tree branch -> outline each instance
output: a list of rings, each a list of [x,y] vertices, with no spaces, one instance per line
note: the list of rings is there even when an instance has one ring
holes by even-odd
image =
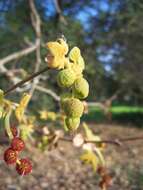
[[[34,31],[35,29],[36,38],[36,42],[37,46],[36,50],[35,54],[36,52],[36,63],[34,72],[37,72],[39,69],[42,61],[41,60],[40,46],[41,42],[41,22],[40,17],[37,10],[35,5],[34,0],[29,0],[29,4],[31,11],[31,21]],[[30,91],[31,97],[32,95],[33,94],[36,87],[37,82],[38,83],[37,79],[35,80],[34,80]]]
[[[91,141],[84,139],[83,145],[85,143],[94,143],[92,144],[96,143],[94,144],[99,143],[111,144],[115,145],[120,146],[125,142],[131,142],[136,141],[143,140],[143,136],[136,136],[132,137],[128,137],[122,138],[112,139],[97,141]],[[74,140],[71,138],[64,137],[60,138],[60,140],[72,142]]]
[[[9,90],[4,91],[5,96],[6,95],[17,88],[20,87],[27,82],[30,81],[41,74],[49,70],[48,66],[46,67],[40,71],[37,72],[29,76],[23,80],[14,85],[8,89]]]
[[[31,11],[31,18],[32,24],[36,34],[37,38],[40,38],[41,36],[41,26],[40,28],[41,22],[40,17],[37,10],[35,5],[34,0],[29,0],[29,4]]]
[[[13,60],[18,59],[31,53],[34,51],[35,51],[35,50],[37,47],[37,43],[36,43],[31,46],[22,50],[9,55],[8,56],[1,59],[0,60],[0,65],[3,65]]]
[[[43,87],[37,85],[36,88],[36,90],[38,90],[47,94],[48,94],[54,98],[54,100],[59,102],[60,100],[60,98],[56,93],[49,89],[47,89]]]
[[[53,0],[57,14],[58,20],[62,22],[63,24],[67,25],[67,22],[64,17],[62,13],[61,6],[61,1],[59,0]]]

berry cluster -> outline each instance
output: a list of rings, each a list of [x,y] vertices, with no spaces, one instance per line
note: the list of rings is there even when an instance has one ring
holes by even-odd
[[[80,50],[78,47],[74,47],[69,53],[67,57],[68,49],[68,45],[64,39],[60,38],[55,42],[48,42],[47,46],[50,52],[50,55],[48,55],[46,60],[48,63],[49,67],[60,69],[60,70],[57,77],[57,82],[60,87],[66,90],[66,94],[65,92],[61,97],[61,106],[66,116],[65,119],[65,124],[68,130],[69,130],[73,131],[77,129],[80,123],[80,117],[82,116],[84,109],[84,104],[81,100],[87,97],[89,92],[89,85],[87,81],[83,76],[83,71],[85,67],[84,61],[82,56],[81,55]],[[61,59],[62,56],[62,61]]]
[[[22,159],[18,159],[19,153],[24,150],[25,146],[25,144],[23,140],[21,138],[17,137],[18,133],[17,129],[14,125],[13,127],[12,125],[11,130],[13,137],[13,139],[12,139],[10,147],[6,150],[5,149],[4,156],[4,161],[9,165],[17,164],[16,165],[16,170],[19,175],[26,175],[30,173],[31,173],[32,169],[32,166],[30,160],[26,158]]]

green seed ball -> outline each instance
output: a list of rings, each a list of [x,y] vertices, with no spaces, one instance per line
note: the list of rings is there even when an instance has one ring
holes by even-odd
[[[73,88],[73,92],[76,98],[83,99],[87,97],[89,93],[89,85],[86,79],[82,78],[78,78],[74,83]]]
[[[63,106],[64,108],[64,102],[68,99],[72,97],[72,94],[68,92],[63,93],[60,97],[60,100],[61,106],[64,110]]]
[[[58,73],[57,80],[58,83],[60,87],[70,87],[74,82],[76,78],[76,76],[72,69],[68,68],[66,69],[64,69]]]
[[[79,126],[80,122],[80,118],[73,118],[67,117],[65,120],[66,125],[68,129],[68,130],[73,131],[75,131]]]
[[[63,101],[67,100],[67,99],[72,97],[72,93],[68,92],[64,92],[66,93],[62,93],[60,97],[61,101]]]
[[[67,99],[64,103],[64,104],[63,108],[65,113],[68,117],[81,117],[83,113],[84,109],[84,105],[83,104],[79,99],[74,98],[71,98]]]

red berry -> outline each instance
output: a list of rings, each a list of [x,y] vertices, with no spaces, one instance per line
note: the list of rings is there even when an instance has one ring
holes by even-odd
[[[4,153],[4,158],[5,162],[9,165],[11,164],[15,164],[17,160],[17,155],[16,151],[12,150],[14,149],[8,148]]]
[[[28,161],[30,160],[26,158],[24,159],[19,160],[20,163],[17,163],[16,166],[16,171],[17,171],[19,175],[26,175],[32,172],[32,165],[30,161]]]
[[[24,149],[25,145],[24,141],[20,138],[19,137],[15,137],[15,139],[14,137],[11,143],[11,148],[16,151],[22,151]]]

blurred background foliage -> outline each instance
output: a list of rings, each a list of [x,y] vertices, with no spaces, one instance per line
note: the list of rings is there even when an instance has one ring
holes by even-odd
[[[41,67],[45,65],[44,58],[47,52],[43,45],[48,41],[54,40],[63,33],[71,47],[76,46],[80,48],[86,63],[85,75],[90,84],[90,93],[87,101],[102,101],[110,97],[119,90],[121,92],[113,104],[120,105],[141,106],[143,103],[143,87],[142,83],[143,79],[143,27],[142,23],[143,17],[143,2],[140,0],[87,0],[80,1],[70,0],[57,0],[62,13],[62,15],[57,11],[53,0],[35,0],[36,6],[41,18],[42,40],[41,52],[42,60],[42,65]],[[27,0],[0,0],[0,59],[12,53],[27,47],[27,41],[29,40],[34,42],[35,36],[31,23],[30,15],[30,11]],[[34,94],[31,104],[31,108],[34,110],[40,109],[44,107],[52,110],[56,105],[52,98],[45,94],[42,94],[36,91]],[[13,61],[7,64],[7,68],[23,68],[28,73],[32,73],[34,67],[35,57],[34,53],[15,61]],[[44,87],[52,89],[58,94],[61,92],[57,85],[53,72],[45,73],[46,80],[40,82]],[[4,89],[11,85],[6,79],[5,75],[0,75],[0,87]],[[16,93],[11,97],[16,99],[18,96]]]

